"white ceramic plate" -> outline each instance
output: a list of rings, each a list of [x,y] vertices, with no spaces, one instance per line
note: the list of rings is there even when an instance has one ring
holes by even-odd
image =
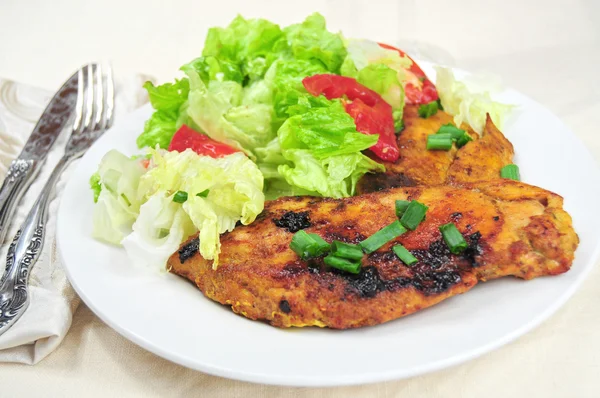
[[[565,197],[565,207],[573,217],[574,225],[581,240],[572,269],[564,275],[527,281],[509,278],[481,284],[466,294],[449,299],[434,307],[380,326],[344,331],[313,328],[282,330],[235,315],[230,309],[206,299],[196,287],[179,277],[169,274],[157,275],[130,265],[124,250],[91,239],[92,196],[88,186],[88,178],[96,169],[103,154],[115,148],[129,154],[138,153],[135,141],[152,109],[146,107],[122,119],[93,146],[78,165],[64,191],[58,217],[58,243],[69,279],[85,303],[104,321],[124,336],[153,353],[185,366],[219,376],[260,383],[301,386],[326,386],[358,384],[404,378],[436,370],[471,359],[507,343],[538,325],[555,311],[571,296],[597,259],[600,226],[600,175],[596,163],[576,136],[555,116],[536,102],[513,90],[506,90],[497,98],[519,106],[504,132],[516,147],[516,162],[520,167],[523,180],[559,193]],[[432,69],[426,66],[427,74],[434,76]]]

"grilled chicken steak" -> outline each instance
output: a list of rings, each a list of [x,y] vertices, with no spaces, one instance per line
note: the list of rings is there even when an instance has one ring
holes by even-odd
[[[288,197],[266,203],[264,211],[252,225],[241,226],[221,236],[220,266],[213,271],[212,261],[204,260],[198,252],[198,240],[194,237],[169,259],[168,266],[171,271],[194,282],[206,296],[253,320],[264,320],[278,327],[315,326],[343,329],[379,324],[407,315],[469,290],[480,281],[509,276],[527,279],[566,272],[570,268],[578,242],[570,217],[562,208],[562,197],[545,190],[512,180],[498,179],[490,182],[466,183],[459,187],[444,185],[397,188],[343,199],[304,197]],[[321,260],[302,261],[289,247],[293,232],[299,229],[318,234],[329,243],[335,240],[351,243],[358,243],[395,220],[395,200],[419,200],[429,207],[425,220],[417,228],[388,243],[375,252],[364,257],[360,273],[355,275],[327,268]],[[448,222],[454,222],[470,246],[460,255],[451,255],[437,227]],[[441,159],[448,154],[441,153],[430,177],[425,173],[419,177],[444,183],[452,174],[448,171],[459,160]],[[412,267],[406,267],[390,249],[396,243],[402,243],[420,261]],[[482,138],[457,151],[466,153],[487,137]]]
[[[398,137],[398,144],[401,155],[397,162],[393,163],[382,162],[386,168],[386,173],[374,173],[366,174],[358,183],[358,193],[374,192],[388,188],[405,186],[438,185],[453,183],[488,181],[499,178],[501,168],[506,165],[511,164],[514,153],[513,146],[496,127],[488,116],[481,137],[466,125],[460,126],[475,140],[458,149],[454,146],[450,151],[430,151],[426,149],[427,136],[436,133],[443,124],[453,124],[453,117],[443,111],[439,111],[434,115],[427,118],[418,117],[418,106],[412,105],[406,105],[403,119],[406,126]]]

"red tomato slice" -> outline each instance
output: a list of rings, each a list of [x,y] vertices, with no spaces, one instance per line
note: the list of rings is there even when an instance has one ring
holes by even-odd
[[[315,96],[323,94],[328,99],[345,97],[350,101],[345,103],[345,110],[354,120],[358,131],[369,135],[378,134],[379,138],[376,144],[369,149],[384,161],[395,162],[399,157],[399,150],[396,139],[391,106],[376,92],[360,84],[352,78],[328,74],[321,74],[304,78],[302,82],[307,91]]]
[[[182,152],[189,148],[198,154],[217,158],[225,156],[239,151],[227,145],[211,139],[211,138],[194,130],[186,125],[182,125],[173,137],[168,148],[168,151],[175,151]]]
[[[416,62],[401,50],[389,45],[381,43],[378,43],[380,47],[391,50],[395,50],[402,56],[407,56],[413,62],[410,68],[406,70],[407,76],[407,81],[405,86],[406,104],[423,104],[435,101],[439,98],[435,85],[428,78]]]

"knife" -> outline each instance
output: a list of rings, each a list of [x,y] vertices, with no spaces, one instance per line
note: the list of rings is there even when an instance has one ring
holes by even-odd
[[[0,245],[3,243],[17,206],[22,196],[37,175],[56,139],[67,124],[75,107],[77,97],[78,75],[76,72],[68,79],[53,97],[36,125],[18,158],[12,161],[0,191]]]

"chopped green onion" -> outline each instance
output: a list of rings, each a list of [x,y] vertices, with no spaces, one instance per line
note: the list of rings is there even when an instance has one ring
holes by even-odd
[[[449,123],[440,127],[436,134],[450,134],[452,138],[456,143],[458,148],[462,147],[473,139],[468,135],[466,131],[457,127],[450,123]]]
[[[520,181],[520,175],[519,168],[516,164],[510,164],[503,167],[500,172],[501,177],[518,181]]]
[[[449,134],[451,135],[453,140],[457,140],[463,136],[467,132],[464,130],[460,129],[449,122],[448,124],[442,125],[438,130],[436,134]]]
[[[398,220],[394,221],[394,222],[383,228],[363,241],[359,244],[366,253],[371,253],[375,251],[384,245],[388,242],[396,238],[406,232],[406,228],[403,227]]]
[[[330,254],[324,258],[324,263],[329,266],[337,269],[356,274],[360,273],[361,266],[361,262],[352,261],[347,259],[334,256]]]
[[[395,203],[395,208],[396,214],[398,218],[401,218],[404,213],[409,205],[411,201],[401,200],[396,200]]]
[[[444,240],[449,248],[451,253],[455,254],[459,254],[463,252],[468,246],[468,245],[463,236],[457,228],[453,223],[449,223],[439,227],[439,229],[442,234]]]
[[[456,144],[458,148],[460,148],[467,144],[469,142],[473,140],[471,136],[470,136],[465,132],[461,137],[457,139]]]
[[[290,248],[304,260],[321,256],[330,250],[330,245],[319,236],[320,235],[307,233],[303,230],[299,230],[293,237],[290,244]]]
[[[196,196],[206,198],[208,195],[210,191],[211,190],[207,189],[199,193],[198,192]]]
[[[183,203],[187,201],[188,197],[188,193],[184,191],[177,191],[173,197],[173,201],[177,203]]]
[[[453,141],[451,134],[434,134],[427,137],[427,144],[426,146],[427,150],[444,150],[446,151],[451,149]]]
[[[330,244],[325,241],[322,237],[317,234],[313,233],[309,233],[308,235],[314,240],[314,246],[313,253],[314,257],[317,257],[323,255],[331,250],[331,248]]]
[[[417,263],[418,259],[412,255],[412,253],[406,249],[403,245],[399,244],[396,245],[392,247],[393,252],[397,255],[402,262],[404,262],[407,266],[411,266]]]
[[[422,118],[427,118],[436,114],[438,110],[438,105],[436,101],[433,101],[426,104],[423,104],[419,106],[418,111],[418,115]]]
[[[331,255],[351,260],[361,260],[364,254],[362,250],[358,245],[350,244],[334,240],[331,245]]]
[[[401,224],[405,227],[411,230],[415,230],[417,227],[423,220],[429,207],[415,200],[412,200],[400,220]]]

